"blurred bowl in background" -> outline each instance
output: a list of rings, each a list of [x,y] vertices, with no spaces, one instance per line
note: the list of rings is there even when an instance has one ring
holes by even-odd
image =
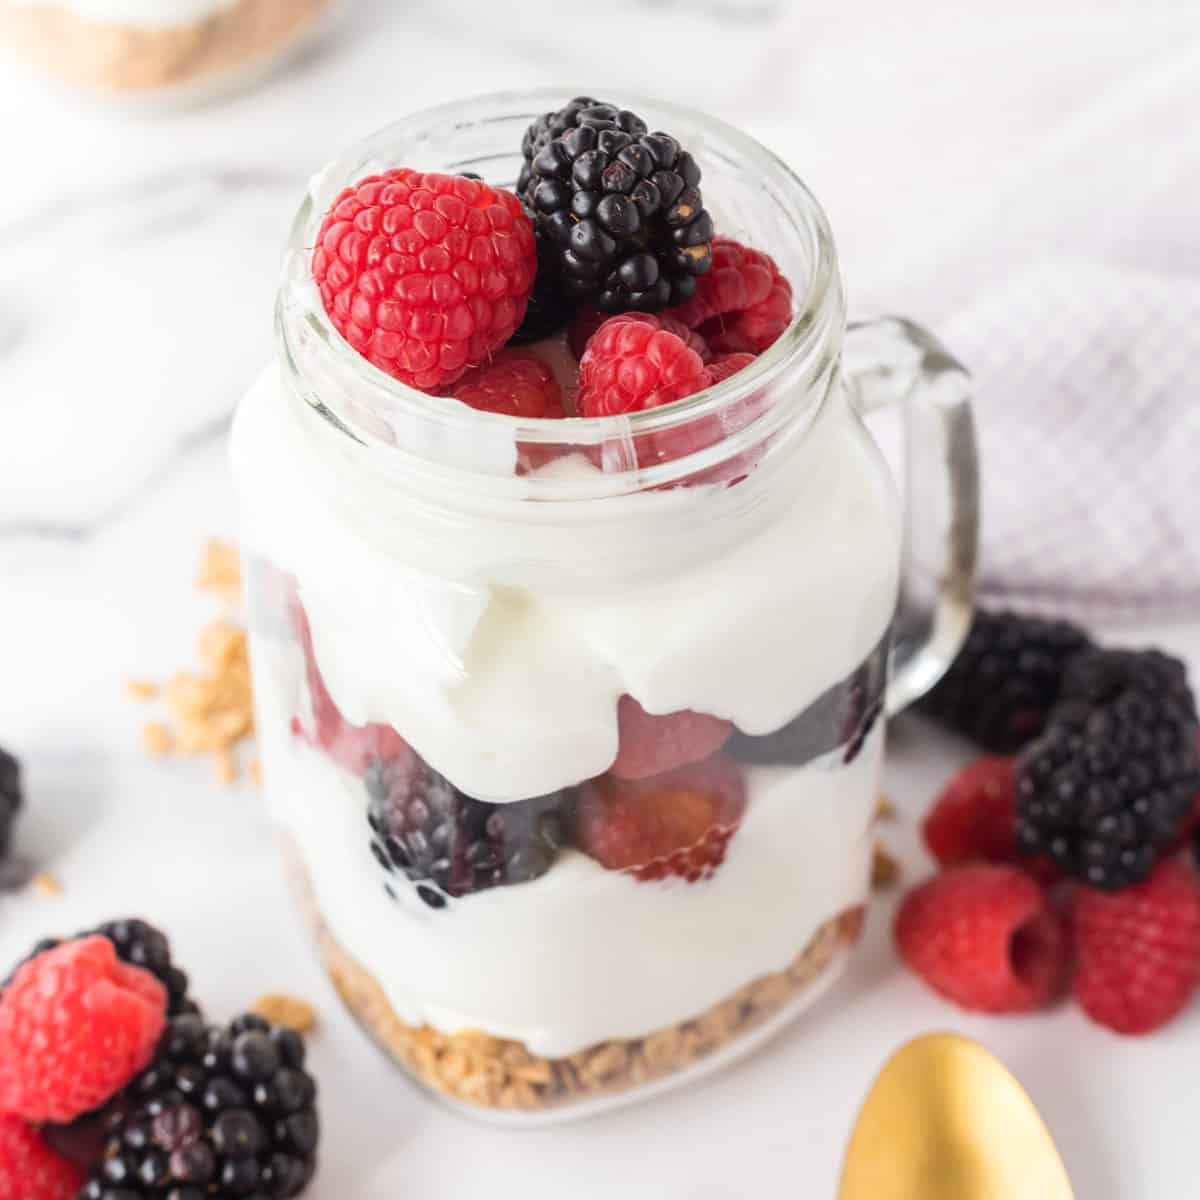
[[[183,101],[201,100],[260,79],[327,31],[346,0],[0,0],[0,40],[28,65],[85,90],[124,97],[148,96]]]

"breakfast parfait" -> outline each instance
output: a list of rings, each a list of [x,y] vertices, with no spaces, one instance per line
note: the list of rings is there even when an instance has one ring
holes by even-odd
[[[0,0],[0,39],[8,43],[26,60],[71,83],[114,93],[133,94],[238,77],[247,69],[263,69],[307,40],[336,6],[337,0]]]
[[[556,1115],[635,1095],[748,1048],[817,995],[858,935],[868,886],[893,627],[901,576],[902,511],[889,473],[862,422],[863,390],[840,367],[844,314],[829,234],[815,202],[783,165],[742,134],[696,114],[578,98],[548,112],[552,97],[494,96],[435,110],[383,130],[317,176],[295,222],[278,303],[279,356],[242,401],[232,439],[251,606],[251,650],[268,796],[333,982],[362,1023],[423,1084],[475,1111]],[[951,655],[961,622],[940,620],[941,660]],[[936,678],[926,637],[921,670]]]

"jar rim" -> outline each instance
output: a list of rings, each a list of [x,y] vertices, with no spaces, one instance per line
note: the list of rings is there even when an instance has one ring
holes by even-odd
[[[788,215],[808,238],[811,266],[804,288],[793,287],[793,319],[781,335],[747,367],[709,388],[666,405],[636,413],[602,417],[524,418],[479,411],[452,399],[423,392],[393,378],[358,353],[334,327],[322,304],[308,265],[320,225],[335,196],[362,175],[368,163],[387,170],[388,145],[440,128],[450,132],[470,125],[534,118],[565,103],[573,91],[556,86],[479,94],[419,110],[378,129],[328,162],[313,178],[290,228],[276,318],[277,339],[283,358],[295,367],[288,316],[299,316],[307,333],[320,341],[335,367],[356,375],[355,386],[370,392],[382,411],[408,412],[445,430],[449,436],[466,436],[490,428],[524,444],[594,446],[622,437],[639,438],[665,433],[726,411],[769,386],[785,371],[817,376],[832,356],[830,344],[844,321],[835,248],[827,217],[812,192],[784,161],[750,135],[713,116],[687,107],[619,91],[616,103],[688,127],[701,129],[735,151],[738,163],[759,174],[786,201]],[[308,395],[309,403],[356,440],[369,446],[381,439]]]

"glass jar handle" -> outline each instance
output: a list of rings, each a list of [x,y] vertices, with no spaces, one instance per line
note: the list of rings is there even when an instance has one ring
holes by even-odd
[[[886,703],[888,714],[899,712],[926,693],[946,670],[965,638],[972,614],[979,519],[979,477],[969,374],[929,332],[905,319],[890,317],[849,326],[842,360],[852,401],[864,417],[895,405],[902,413],[905,498],[905,560]]]

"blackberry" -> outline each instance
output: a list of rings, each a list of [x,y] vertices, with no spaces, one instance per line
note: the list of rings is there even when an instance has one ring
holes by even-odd
[[[526,345],[543,339],[561,331],[571,322],[575,313],[575,305],[563,295],[546,272],[539,270],[522,322],[507,344],[511,346]],[[539,242],[539,261],[543,260],[544,255]]]
[[[168,1016],[199,1013],[199,1008],[188,996],[189,979],[186,973],[173,963],[168,939],[162,932],[144,920],[133,918],[106,922],[90,932],[106,937],[113,943],[119,958],[126,962],[150,971],[164,986],[168,995]]]
[[[22,802],[20,769],[18,761],[0,748],[0,859],[5,858],[10,850],[13,824]]]
[[[1017,769],[1017,838],[1025,853],[1049,855],[1068,874],[1098,889],[1112,891],[1142,880],[1177,838],[1200,786],[1200,725],[1183,663],[1156,651],[1135,652],[1092,649],[1077,656],[1066,671],[1058,702],[1044,734],[1023,753]]]
[[[416,756],[373,765],[367,773],[368,821],[372,832],[371,851],[387,872],[399,871],[416,885],[419,896],[434,909],[446,906],[445,896],[459,897],[495,886],[529,881],[547,872],[564,840],[564,792],[506,804],[494,804],[469,797]]]
[[[1079,655],[1070,665],[1064,676],[1061,697],[1064,704],[1081,704],[1096,708],[1110,704],[1131,693],[1155,701],[1169,714],[1181,721],[1197,724],[1197,709],[1184,662],[1159,650],[1134,651],[1094,649]]]
[[[188,995],[189,978],[172,960],[168,939],[162,932],[144,920],[131,918],[107,922],[96,928],[78,933],[70,940],[97,935],[106,937],[113,945],[119,958],[124,962],[146,969],[162,983],[168,995],[168,1016],[199,1013],[199,1008]],[[35,956],[60,944],[64,939],[47,938],[39,941],[17,967]]]
[[[670,134],[648,131],[646,123],[633,112],[581,96],[558,111],[545,114],[527,128],[522,145],[524,160],[517,191],[531,214],[539,239],[539,265],[545,284],[575,300],[588,300],[602,311],[656,310],[685,301],[695,291],[695,279],[711,267],[713,227],[699,188],[701,172],[693,157]]]
[[[883,711],[883,698],[890,648],[890,634],[885,636],[865,661],[847,677],[824,692],[793,720],[772,733],[754,736],[736,730],[726,746],[726,751],[741,763],[769,765],[784,764],[800,766],[838,749],[843,764],[849,764],[858,757]]]
[[[1068,622],[1034,618],[1007,611],[991,613],[978,610],[965,644],[944,677],[922,702],[923,710],[991,753],[1012,754],[1041,733],[1058,696],[1064,670],[1071,659],[1091,644],[1085,632]]]
[[[550,336],[565,328],[574,315],[574,307],[550,282],[545,273],[539,273],[529,299],[525,315],[520,325],[507,344],[513,346],[529,344]],[[472,171],[460,171],[460,177],[476,180],[482,182],[482,176]]]
[[[78,1200],[220,1200],[237,1197],[259,1200],[294,1197],[304,1190],[314,1174],[319,1133],[315,1081],[304,1069],[305,1045],[294,1031],[273,1027],[255,1015],[240,1016],[229,1027],[208,1026],[194,1013],[170,1020],[151,1064],[125,1088],[108,1119],[103,1156],[80,1191]]]

